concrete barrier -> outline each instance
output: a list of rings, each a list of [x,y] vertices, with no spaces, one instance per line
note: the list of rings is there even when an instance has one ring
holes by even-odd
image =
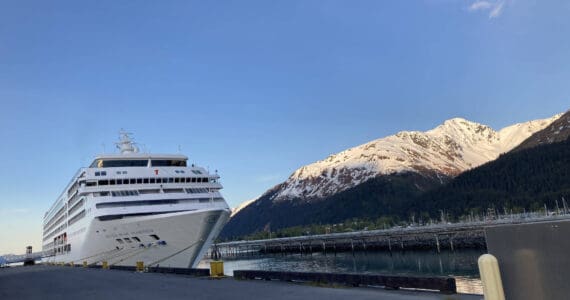
[[[455,279],[451,277],[435,277],[413,276],[372,275],[333,273],[298,272],[262,271],[252,270],[234,270],[234,279],[255,279],[272,280],[293,281],[312,282],[330,284],[339,284],[355,286],[383,286],[387,289],[396,289],[403,288],[420,289],[437,290],[445,294],[454,294],[457,292]]]

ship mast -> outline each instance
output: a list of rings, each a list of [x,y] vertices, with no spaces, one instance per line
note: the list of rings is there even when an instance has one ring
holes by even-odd
[[[139,151],[138,147],[136,146],[131,137],[132,133],[127,132],[123,129],[122,128],[119,132],[119,142],[115,143],[116,147],[121,151],[121,154],[123,154],[138,153]]]

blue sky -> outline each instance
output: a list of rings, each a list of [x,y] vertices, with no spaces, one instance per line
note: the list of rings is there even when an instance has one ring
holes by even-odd
[[[112,151],[120,127],[133,132],[136,140],[152,152],[176,153],[179,146],[191,161],[219,172],[231,207],[256,196],[285,179],[298,167],[356,145],[403,130],[427,130],[456,115],[500,129],[508,124],[547,117],[568,109],[570,101],[570,2],[518,0],[478,1],[443,0],[405,1],[336,1],[330,0],[246,1],[112,1],[8,1],[0,3],[0,160],[3,169],[0,184],[0,253],[21,253],[28,244],[40,249],[42,216],[80,166],[87,166],[94,155],[105,150]]]

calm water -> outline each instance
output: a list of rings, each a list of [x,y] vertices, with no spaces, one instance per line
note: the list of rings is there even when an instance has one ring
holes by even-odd
[[[252,256],[236,258],[224,257],[224,270],[226,275],[233,276],[233,270],[264,270],[351,273],[369,274],[373,273],[394,274],[429,275],[440,275],[456,277],[458,292],[482,294],[477,265],[477,258],[485,252],[481,250],[463,250],[461,251],[436,253],[432,251],[417,251],[395,252],[391,254],[387,252],[357,252],[353,255],[349,253],[328,254],[316,253],[309,255],[292,254],[286,255],[276,254],[260,256],[256,254]],[[199,267],[209,268],[209,260],[205,260],[200,263]]]

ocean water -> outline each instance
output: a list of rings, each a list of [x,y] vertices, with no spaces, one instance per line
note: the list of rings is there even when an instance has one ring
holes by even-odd
[[[415,275],[452,276],[456,278],[459,293],[482,294],[482,289],[477,266],[477,260],[480,255],[484,254],[484,250],[459,250],[457,251],[443,251],[439,253],[432,251],[376,252],[346,252],[334,254],[329,253],[297,254],[282,254],[260,255],[256,253],[251,253],[236,257],[223,257],[224,265],[224,274],[232,276],[234,270],[261,270],[284,271],[326,272],[341,273],[380,274]],[[208,268],[210,260],[205,258],[198,267]]]

